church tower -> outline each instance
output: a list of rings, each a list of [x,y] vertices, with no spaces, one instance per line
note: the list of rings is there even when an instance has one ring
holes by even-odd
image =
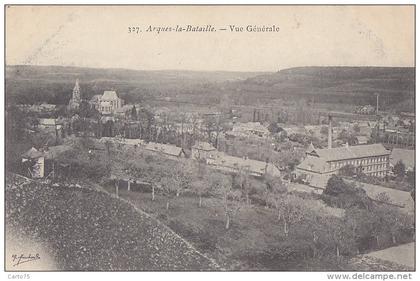
[[[77,79],[75,83],[75,85],[73,89],[72,97],[69,102],[69,108],[72,109],[78,109],[80,105],[81,101],[81,96],[80,91],[79,80]]]

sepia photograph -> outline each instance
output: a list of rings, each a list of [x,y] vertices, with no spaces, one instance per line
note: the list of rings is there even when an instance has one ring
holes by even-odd
[[[381,279],[410,279],[415,269],[415,151],[416,147],[415,82],[415,5],[28,5],[4,4],[4,270],[10,279],[31,279],[22,272],[105,271],[161,271],[212,272],[216,271],[337,272],[331,279],[364,279],[353,275],[390,272]]]

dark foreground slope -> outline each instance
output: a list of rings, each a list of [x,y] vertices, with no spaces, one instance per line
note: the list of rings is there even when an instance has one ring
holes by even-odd
[[[215,264],[199,253],[178,236],[158,222],[144,214],[137,211],[130,205],[105,193],[85,188],[54,187],[35,183],[20,186],[8,177],[6,188],[6,220],[7,228],[16,229],[30,240],[47,244],[51,255],[59,270],[170,270],[211,270],[217,269]]]

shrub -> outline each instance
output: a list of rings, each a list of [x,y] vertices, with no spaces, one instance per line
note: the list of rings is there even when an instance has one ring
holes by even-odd
[[[326,189],[323,191],[322,198],[324,202],[331,206],[335,207],[344,208],[356,207],[360,208],[369,209],[371,205],[371,199],[367,196],[366,191],[359,187],[357,187],[353,184],[347,183],[340,177],[333,175],[328,181]]]

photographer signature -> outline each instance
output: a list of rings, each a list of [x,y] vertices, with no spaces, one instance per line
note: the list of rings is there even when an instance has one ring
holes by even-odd
[[[26,256],[23,254],[18,255],[16,254],[12,255],[12,260],[13,266],[17,266],[24,263],[35,261],[41,259],[39,255],[39,253],[38,253],[34,255],[30,254],[27,256]]]

